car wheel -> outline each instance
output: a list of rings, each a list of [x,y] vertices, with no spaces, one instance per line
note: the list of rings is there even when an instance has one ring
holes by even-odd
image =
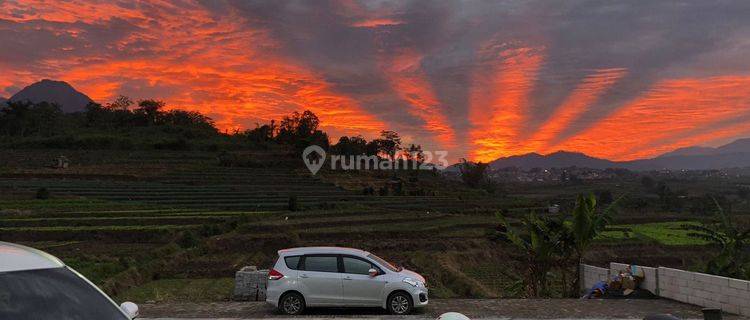
[[[398,315],[405,315],[411,313],[413,306],[411,299],[409,295],[403,292],[396,292],[390,296],[387,303],[388,309],[391,314]]]
[[[299,315],[304,311],[305,307],[305,302],[303,296],[297,293],[292,292],[284,295],[280,300],[278,308],[281,313],[288,315]]]

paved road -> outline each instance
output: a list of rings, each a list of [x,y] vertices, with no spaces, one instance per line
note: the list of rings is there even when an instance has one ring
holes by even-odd
[[[460,312],[472,318],[496,319],[641,319],[649,314],[660,313],[669,313],[684,319],[702,319],[701,308],[668,300],[588,300],[566,299],[480,299],[433,299],[426,310],[415,315],[402,317],[391,316],[380,309],[312,309],[305,315],[293,319],[328,319],[332,318],[343,319],[355,318],[359,320],[364,318],[375,319],[433,319],[442,313],[451,311]],[[287,319],[287,317],[280,315],[264,303],[256,302],[223,302],[219,303],[196,303],[184,304],[178,303],[146,304],[141,306],[141,316],[151,319],[245,319],[272,318],[276,320]],[[728,314],[724,319],[731,320],[750,319]]]

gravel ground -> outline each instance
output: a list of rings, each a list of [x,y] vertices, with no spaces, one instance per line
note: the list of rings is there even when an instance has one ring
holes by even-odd
[[[668,300],[597,300],[551,299],[540,300],[524,299],[507,299],[500,300],[480,299],[436,299],[431,301],[427,309],[413,316],[398,317],[390,316],[382,309],[333,309],[329,308],[311,309],[299,318],[319,319],[326,318],[380,318],[384,319],[423,318],[434,318],[445,312],[460,312],[472,318],[523,319],[641,319],[648,314],[669,313],[684,319],[702,319],[701,308]],[[223,302],[219,303],[169,303],[140,305],[142,317],[156,319],[196,318],[203,319],[238,319],[271,318],[281,319],[287,317],[277,313],[269,306],[261,302]],[[724,319],[732,320],[749,319],[732,315],[725,315]]]

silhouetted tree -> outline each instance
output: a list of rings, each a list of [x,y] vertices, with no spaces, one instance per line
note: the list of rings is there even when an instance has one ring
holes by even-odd
[[[350,137],[346,136],[341,136],[338,143],[331,147],[336,154],[345,155],[362,155],[367,153],[367,142],[363,137],[359,136],[354,136]]]
[[[275,121],[272,120],[270,124],[260,125],[256,124],[256,128],[249,130],[244,131],[243,135],[251,142],[256,143],[267,143],[273,140],[275,135]]]
[[[145,119],[145,123],[148,125],[156,124],[159,119],[160,112],[166,104],[162,101],[150,99],[146,99],[138,102],[139,108],[137,111],[143,115]]]
[[[404,155],[407,161],[411,161],[415,163],[418,169],[425,160],[425,156],[423,151],[421,145],[411,144],[408,148],[404,150]]]
[[[284,144],[292,145],[296,144],[297,141],[307,139],[314,135],[318,128],[320,122],[317,116],[309,110],[307,110],[302,113],[294,112],[289,116],[285,116],[282,120],[279,127],[279,132],[277,136],[277,141]]]
[[[476,163],[468,161],[465,159],[461,159],[461,163],[458,165],[461,174],[461,178],[464,183],[468,186],[472,188],[479,188],[483,184],[487,182],[486,171],[489,166],[487,163],[477,162]]]
[[[0,127],[5,135],[18,136],[50,136],[55,134],[60,127],[58,123],[63,114],[59,106],[60,105],[43,102],[35,104],[28,101],[9,101],[6,106],[0,110]]]
[[[123,95],[119,95],[114,101],[106,105],[107,110],[108,109],[115,110],[129,110],[129,108],[133,105],[133,101],[129,98],[128,97]]]
[[[401,139],[399,135],[395,131],[385,130],[380,132],[380,137],[377,141],[378,151],[384,155],[392,161],[396,161],[396,156],[401,149]]]

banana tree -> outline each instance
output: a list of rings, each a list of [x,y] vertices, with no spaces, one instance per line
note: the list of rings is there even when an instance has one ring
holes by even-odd
[[[572,219],[568,225],[573,241],[572,246],[576,264],[576,270],[573,287],[574,289],[579,287],[580,275],[580,264],[596,238],[605,230],[607,225],[612,221],[611,213],[619,198],[602,211],[597,211],[597,204],[596,197],[592,194],[588,195],[578,195],[572,214]]]
[[[524,282],[526,283],[527,295],[531,297],[549,296],[549,289],[547,276],[554,264],[556,249],[559,243],[558,237],[554,237],[557,233],[550,229],[550,220],[546,219],[540,218],[534,213],[530,213],[520,220],[520,228],[513,227],[504,216],[498,213],[497,215],[502,228],[501,235],[505,240],[524,252],[523,261],[526,267],[524,274]]]
[[[717,209],[716,213],[718,217],[718,221],[712,224],[690,225],[683,226],[690,231],[689,235],[696,238],[702,239],[721,248],[720,253],[709,260],[706,267],[706,272],[712,274],[737,278],[750,278],[750,256],[747,249],[750,245],[750,229],[746,230],[740,230],[738,226],[734,223],[730,214],[724,211],[716,199],[713,199]]]

